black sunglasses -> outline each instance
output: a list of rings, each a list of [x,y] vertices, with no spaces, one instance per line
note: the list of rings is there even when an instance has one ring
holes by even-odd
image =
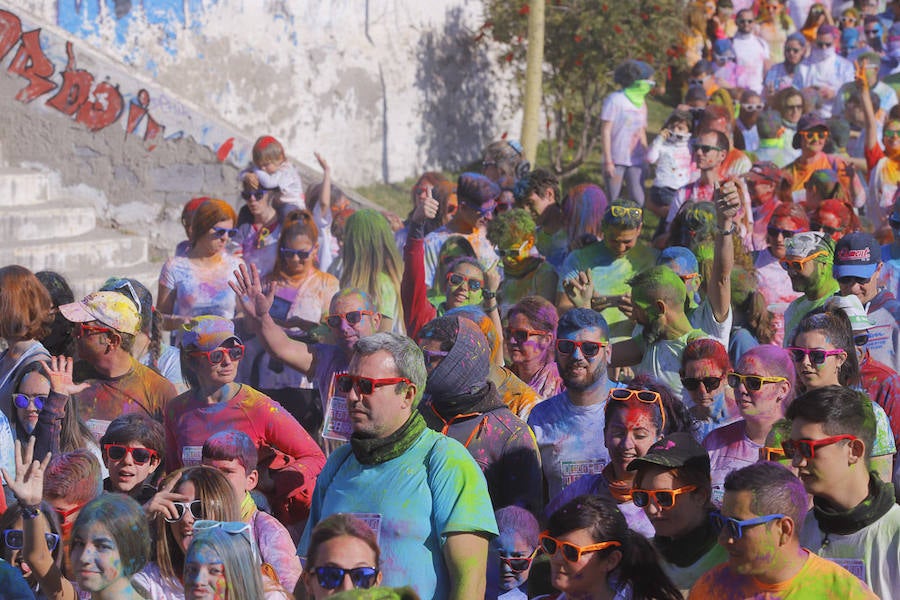
[[[348,569],[332,566],[324,566],[313,569],[319,584],[322,588],[330,590],[338,588],[343,581],[345,575],[349,575],[354,588],[369,589],[374,585],[379,571],[373,567],[359,567]]]
[[[767,228],[767,233],[769,236],[776,237],[779,235],[783,236],[785,238],[789,238],[794,236],[797,232],[793,230],[788,230],[769,225]]]
[[[853,342],[855,346],[864,346],[868,343],[869,339],[869,332],[864,332],[859,334],[855,334],[853,337]]]
[[[288,248],[281,248],[280,251],[282,257],[287,260],[292,257],[296,258],[300,260],[305,260],[309,258],[312,253],[312,250],[296,250]]]
[[[711,392],[718,389],[722,382],[722,377],[707,377],[703,378],[681,378],[682,383],[685,388],[690,391],[694,391],[698,389],[701,383],[702,383],[707,392]]]

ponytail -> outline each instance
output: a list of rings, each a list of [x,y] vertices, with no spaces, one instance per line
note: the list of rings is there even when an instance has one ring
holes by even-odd
[[[148,349],[150,357],[149,366],[159,374],[159,361],[162,351],[162,317],[155,306],[151,306],[151,313],[149,333],[150,343]]]

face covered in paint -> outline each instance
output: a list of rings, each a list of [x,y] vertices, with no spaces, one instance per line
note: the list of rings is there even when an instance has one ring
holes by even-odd
[[[608,587],[607,579],[608,575],[619,563],[621,559],[621,554],[617,549],[610,552],[588,552],[582,553],[577,562],[571,562],[565,559],[562,552],[558,550],[555,554],[550,557],[551,575],[551,583],[555,589],[565,592],[566,596],[570,598],[593,598],[599,590],[604,590]],[[584,547],[596,544],[605,540],[595,540],[587,528],[572,531],[555,537],[561,542],[567,542],[579,547]]]
[[[530,546],[524,538],[515,531],[501,531],[500,535],[491,542],[491,549],[497,553],[500,559],[500,590],[505,592],[521,586],[527,581],[532,563],[531,559],[534,555],[536,549]],[[528,568],[521,569],[526,563]]]
[[[552,360],[551,343],[553,338],[552,333],[535,326],[533,322],[522,313],[516,312],[509,319],[509,324],[504,340],[506,342],[509,358],[513,365],[520,365],[537,361],[542,365]]]
[[[451,309],[461,306],[481,304],[483,298],[482,293],[485,279],[484,272],[473,264],[463,262],[455,265],[446,277],[445,284],[446,308]]]
[[[779,217],[779,218],[771,220],[767,228],[766,241],[769,251],[776,260],[780,260],[785,258],[786,252],[785,240],[794,233],[803,231],[807,229],[803,224],[790,217]]]
[[[185,598],[192,599],[225,600],[229,598],[225,567],[218,553],[208,544],[201,541],[190,546],[185,559],[184,570],[184,576]]]
[[[606,377],[608,341],[600,329],[592,327],[577,331],[562,333],[558,339],[563,340],[571,340],[581,342],[594,342],[602,345],[595,356],[585,356],[582,346],[576,346],[571,354],[560,352],[557,348],[556,359],[560,375],[567,388],[572,390],[583,391],[587,390],[599,383],[602,385]]]
[[[658,405],[644,403],[633,399],[623,402],[610,400],[613,404],[609,420],[604,425],[604,439],[617,480],[625,480],[633,476],[633,472],[627,471],[627,466],[636,458],[644,456],[652,445],[662,437],[660,429],[661,419]]]
[[[81,527],[73,532],[71,544],[70,559],[75,578],[81,589],[98,595],[103,592],[110,592],[128,584],[128,578],[123,575],[123,567],[120,554],[116,543],[109,531],[102,523],[95,521]],[[115,597],[114,593],[108,597]]]
[[[821,280],[828,277],[831,270],[831,265],[820,262],[820,258],[819,257],[806,261],[798,268],[793,264],[788,264],[787,271],[794,291],[804,293],[809,289],[815,288]],[[803,257],[787,255],[785,259],[793,261],[802,261]]]
[[[682,380],[692,384],[694,380],[699,380],[699,385],[694,389],[689,389],[688,385],[685,385],[686,394],[689,394],[694,404],[706,408],[711,407],[716,400],[724,394],[724,378],[727,370],[711,359],[685,361]]]
[[[723,527],[719,535],[719,542],[728,553],[728,565],[734,573],[746,576],[760,576],[771,572],[773,563],[782,547],[781,542],[783,519],[775,519],[770,522],[742,527],[740,539],[732,537],[728,527]],[[757,515],[750,509],[753,502],[753,492],[744,490],[737,492],[725,491],[721,515],[740,521],[752,519],[765,515]]]
[[[789,381],[771,382],[763,382],[757,391],[751,389],[744,380],[734,390],[736,404],[742,416],[746,419],[759,419],[764,421],[783,416],[784,403],[790,392],[790,385]],[[773,377],[759,357],[744,355],[737,365],[736,372],[743,375],[753,375],[761,377]]]

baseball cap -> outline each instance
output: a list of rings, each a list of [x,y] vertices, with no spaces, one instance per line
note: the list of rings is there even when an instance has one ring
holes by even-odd
[[[804,258],[818,251],[828,251],[829,258],[833,258],[833,247],[831,243],[830,238],[821,232],[801,232],[785,240],[786,251],[786,255],[800,258]]]
[[[849,320],[853,331],[855,332],[867,330],[876,324],[870,319],[859,297],[854,294],[850,294],[845,296],[836,295],[829,298],[825,304],[826,309],[832,310],[837,309],[841,310],[845,313]]]
[[[800,118],[797,124],[796,132],[793,137],[792,142],[793,149],[800,149],[800,132],[807,131],[818,128],[829,132],[827,125],[823,119],[813,113],[808,113]]]
[[[762,161],[754,164],[750,169],[749,173],[774,183],[780,182],[782,178],[782,171],[775,163],[768,161]]]
[[[58,308],[64,317],[71,322],[80,323],[84,322],[97,321],[119,332],[134,335],[140,331],[141,317],[137,307],[132,300],[119,292],[107,291],[90,293],[80,301],[62,305]]]
[[[663,467],[668,469],[685,467],[703,472],[710,473],[710,463],[709,456],[705,449],[695,440],[691,434],[684,432],[677,432],[664,437],[651,446],[647,453],[642,457],[636,458],[628,465],[627,469],[632,471],[644,466],[654,465]]]
[[[871,234],[863,232],[856,232],[845,235],[836,243],[833,267],[833,274],[835,278],[848,277],[870,278],[876,271],[880,261],[881,249],[876,239]]]
[[[192,318],[189,323],[182,326],[181,343],[181,348],[191,348],[204,352],[213,350],[219,347],[228,340],[234,339],[238,344],[242,343],[240,339],[234,332],[234,323],[230,320],[223,317],[207,315]]]

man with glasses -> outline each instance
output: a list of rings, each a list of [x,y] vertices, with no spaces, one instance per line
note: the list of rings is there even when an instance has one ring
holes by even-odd
[[[63,378],[51,378],[51,390],[66,398],[70,396],[77,400],[79,415],[98,439],[102,437],[111,421],[122,414],[140,412],[162,422],[167,403],[178,394],[171,382],[133,358],[130,352],[141,326],[140,310],[131,299],[117,292],[93,292],[80,301],[60,306],[60,313],[74,325],[78,359],[83,362],[82,382],[77,384]],[[72,376],[71,358],[65,358],[60,370]]]
[[[271,356],[283,361],[286,365],[300,372],[310,379],[318,390],[325,410],[336,391],[334,375],[346,369],[352,356],[355,343],[360,339],[374,334],[379,330],[381,318],[370,296],[361,290],[350,288],[342,290],[332,298],[326,323],[335,340],[335,344],[310,344],[290,338],[269,313],[273,297],[264,295],[258,271],[253,264],[249,269],[243,266],[235,275],[236,282],[232,284],[245,319],[258,334],[262,343]]]
[[[433,286],[441,248],[450,236],[462,236],[470,243],[485,271],[495,268],[499,260],[492,245],[486,236],[487,223],[492,219],[501,190],[499,186],[485,176],[475,173],[468,172],[460,175],[457,185],[458,209],[448,223],[425,236],[425,276],[426,284],[429,288]]]
[[[838,179],[844,189],[849,192],[851,200],[856,208],[862,207],[866,200],[865,189],[858,173],[848,162],[838,156],[826,154],[824,149],[830,133],[826,123],[815,114],[807,114],[800,118],[792,142],[793,148],[801,150],[801,156],[784,168],[792,184],[791,190],[794,202],[803,202],[806,197],[805,185],[815,171],[822,170],[832,170],[838,172]]]
[[[694,160],[700,172],[699,178],[678,191],[671,204],[665,221],[667,230],[678,213],[685,204],[692,202],[713,202],[716,190],[723,178],[722,166],[728,154],[730,146],[730,141],[727,135],[721,131],[707,129],[702,132],[693,140],[693,152]]]
[[[755,20],[753,11],[749,9],[739,10],[736,18],[737,32],[732,39],[737,65],[743,69],[743,77],[739,79],[740,86],[757,94],[761,94],[763,90],[763,77],[765,70],[769,68],[771,64],[769,44],[753,32]],[[753,148],[745,148],[749,151]]]
[[[564,314],[559,322],[557,330],[556,359],[560,375],[566,387],[565,391],[536,405],[527,420],[537,439],[548,496],[545,500],[549,503],[567,486],[583,475],[599,474],[609,461],[609,454],[603,439],[604,413],[609,387],[607,372],[608,360],[609,327],[600,313],[587,308],[574,308]]]
[[[462,316],[453,315],[436,318],[424,326],[418,333],[418,343],[423,352],[428,376],[424,399],[418,408],[430,428],[459,441],[477,461],[485,475],[494,509],[517,504],[537,513],[541,508],[542,480],[540,455],[534,436],[525,421],[513,414],[501,398],[495,385],[488,380],[490,369],[490,348],[485,336],[475,323]]]
[[[785,257],[779,261],[783,269],[787,271],[793,290],[803,294],[790,303],[784,313],[784,341],[792,339],[794,330],[805,315],[823,305],[827,299],[839,290],[839,286],[832,274],[832,267],[834,259],[834,246],[830,237],[820,232],[804,232],[793,235],[785,240]]]
[[[813,510],[807,514],[800,536],[801,546],[843,566],[863,579],[880,598],[893,598],[900,587],[900,508],[896,504],[893,486],[880,480],[868,467],[876,430],[876,421],[871,402],[863,393],[841,386],[827,386],[809,392],[795,399],[788,408],[786,416],[792,423],[790,440],[783,445],[808,493],[813,496]]]
[[[625,314],[620,309],[624,298],[630,291],[628,280],[638,273],[654,264],[656,251],[646,244],[638,243],[643,223],[643,210],[632,203],[618,202],[608,207],[604,213],[601,225],[603,236],[600,241],[572,251],[563,264],[557,292],[557,306],[561,314],[574,306],[601,311],[614,340],[631,336],[632,325]]]
[[[631,461],[627,468],[631,471],[636,471],[631,492],[634,504],[642,508],[653,526],[655,534],[651,541],[660,554],[660,567],[685,594],[699,577],[713,567],[727,560],[727,552],[717,544],[717,531],[710,517],[714,510],[711,500],[710,461],[706,452],[689,433],[679,432],[664,437],[651,446],[646,454]]]
[[[820,118],[826,119],[832,116],[834,109],[834,101],[837,91],[843,85],[853,81],[855,70],[851,62],[837,53],[835,45],[840,35],[839,29],[833,25],[825,23],[819,26],[813,48],[809,56],[803,61],[807,68],[801,73],[800,82],[801,88],[813,88],[823,102],[822,107],[816,112]]]
[[[469,600],[485,596],[488,541],[498,533],[484,476],[473,458],[459,442],[429,429],[416,408],[425,388],[426,372],[422,352],[411,339],[392,333],[381,333],[359,340],[347,371],[337,382],[347,395],[352,431],[350,443],[335,450],[317,480],[310,516],[297,552],[306,557],[313,527],[324,518],[335,513],[363,514],[380,539],[385,586],[411,585],[422,598]]]
[[[873,235],[863,232],[855,232],[846,235],[836,243],[833,274],[839,285],[839,294],[843,296],[854,295],[859,299],[872,323],[868,330],[867,350],[874,360],[886,365],[895,371],[900,371],[900,303],[890,291],[880,288],[879,281],[883,264],[881,260],[881,249]]]
[[[715,598],[725,600],[768,596],[776,594],[778,598],[817,598],[836,597],[854,599],[873,599],[877,598],[862,582],[845,569],[803,548],[800,542],[800,528],[807,514],[807,499],[803,484],[786,467],[770,462],[761,462],[734,471],[725,479],[725,497],[721,513],[713,515],[720,528],[719,542],[728,552],[728,561],[715,567],[700,578],[691,590],[690,598]]]

